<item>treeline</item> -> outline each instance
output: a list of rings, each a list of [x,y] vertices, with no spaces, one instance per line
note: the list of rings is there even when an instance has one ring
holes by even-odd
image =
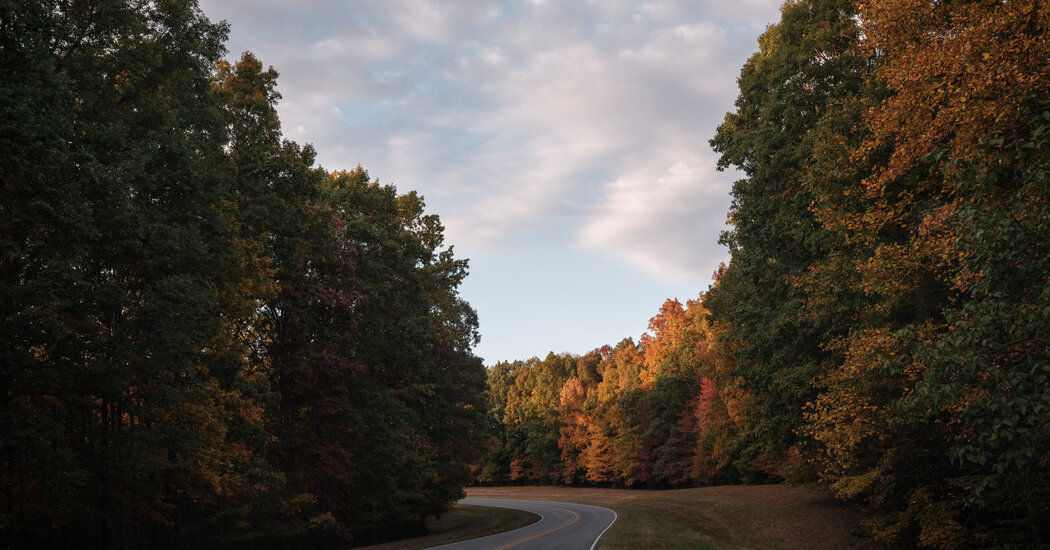
[[[496,443],[482,471],[482,481],[614,484],[659,487],[743,481],[820,479],[843,497],[861,500],[871,508],[866,526],[878,539],[935,548],[1035,547],[1050,544],[1050,227],[1050,5],[1038,2],[851,2],[843,0],[798,0],[784,4],[781,20],[761,36],[758,50],[741,70],[737,103],[712,140],[723,168],[737,167],[745,176],[732,187],[731,230],[722,235],[732,257],[699,302],[665,304],[638,345],[631,340],[580,357],[558,356],[497,365],[489,375],[491,424]]]
[[[443,245],[442,226],[417,195],[372,181],[363,169],[330,173],[314,165],[314,150],[283,139],[277,114],[276,73],[248,53],[235,65],[221,60],[227,27],[208,21],[192,0],[146,2],[15,1],[0,5],[0,385],[0,546],[7,548],[138,548],[327,546],[409,534],[457,500],[477,458],[476,435],[483,425],[484,368],[470,350],[477,340],[477,316],[456,292],[468,266]]]
[[[606,346],[582,356],[549,354],[545,359],[497,363],[489,373],[490,423],[494,445],[477,476],[482,484],[543,483],[629,487],[669,487],[767,480],[770,473],[734,462],[732,453],[722,445],[735,439],[743,394],[734,394],[725,384],[719,392],[714,382],[730,378],[727,371],[733,360],[716,339],[720,331],[709,324],[709,314],[700,301],[681,302],[668,300],[637,344],[629,337],[614,347]]]

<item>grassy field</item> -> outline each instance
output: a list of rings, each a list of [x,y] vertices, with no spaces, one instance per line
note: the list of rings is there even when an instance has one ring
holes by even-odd
[[[457,505],[454,511],[444,516],[439,520],[427,523],[431,534],[427,536],[384,544],[356,548],[355,550],[416,550],[489,535],[522,527],[540,520],[539,516],[528,512],[515,510],[464,505]]]
[[[467,496],[478,497],[568,501],[607,507],[616,511],[620,518],[601,539],[601,550],[656,548],[731,550],[744,549],[885,550],[885,546],[851,534],[860,517],[856,510],[832,497],[826,490],[810,487],[775,485],[753,485],[661,491],[535,487],[469,488]],[[404,550],[424,548],[478,535],[457,537],[455,528],[442,533],[444,542],[435,542],[429,537],[403,542],[404,546],[368,547],[377,550]],[[472,511],[476,518],[487,518],[495,509]]]

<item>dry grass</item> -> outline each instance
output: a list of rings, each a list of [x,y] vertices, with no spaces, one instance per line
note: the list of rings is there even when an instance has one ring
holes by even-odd
[[[870,539],[850,534],[860,519],[859,513],[848,505],[833,498],[827,490],[813,487],[776,485],[752,485],[662,491],[543,487],[469,488],[468,496],[477,497],[564,501],[603,506],[617,511],[618,520],[601,539],[601,550],[649,548],[720,550],[758,549],[767,550],[807,549],[818,550],[888,550]],[[431,525],[432,536],[364,548],[359,550],[416,550],[512,529],[534,522],[538,518],[531,514],[511,510],[459,505],[453,512]]]
[[[539,516],[532,513],[516,510],[463,505],[457,505],[454,510],[438,520],[427,523],[431,535],[389,543],[357,548],[353,550],[417,550],[480,537],[511,530],[531,524],[539,520]]]
[[[567,488],[557,487],[472,488],[467,491],[469,496],[482,497],[569,501],[606,507],[614,510],[620,515],[615,525],[602,537],[602,550],[642,548],[746,549],[882,550],[886,548],[867,538],[856,537],[850,533],[861,518],[856,510],[836,499],[825,490],[812,487],[776,485],[754,485],[659,491]]]

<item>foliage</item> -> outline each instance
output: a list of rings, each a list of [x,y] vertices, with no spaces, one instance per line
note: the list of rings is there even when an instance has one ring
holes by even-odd
[[[544,454],[529,457],[531,470],[561,472],[562,482],[658,487],[818,476],[843,498],[862,500],[870,511],[865,526],[878,539],[932,548],[1041,547],[1050,542],[1047,500],[1050,495],[1050,335],[1050,264],[1050,184],[1048,178],[1050,111],[1050,10],[1040,2],[974,2],[791,0],[761,38],[758,51],[742,69],[738,101],[712,140],[722,168],[737,167],[744,175],[733,187],[732,228],[721,237],[732,255],[700,302],[666,302],[637,344],[630,339],[569,362],[544,389],[528,372],[540,363],[516,364],[516,378],[501,378],[504,389],[529,380],[528,395],[545,395],[542,427],[516,435],[523,441],[542,428]],[[503,457],[521,466],[526,457],[508,442]]]
[[[834,67],[837,82],[853,82],[832,95],[807,126],[797,172],[780,166],[773,179],[809,195],[807,208],[823,233],[819,255],[791,254],[799,267],[790,278],[802,304],[784,323],[793,336],[817,335],[818,367],[797,380],[810,384],[806,402],[795,401],[786,412],[760,408],[762,422],[807,411],[793,431],[814,441],[800,448],[841,496],[865,499],[873,510],[868,525],[877,537],[942,548],[1045,543],[1046,507],[1033,504],[1046,497],[1045,386],[1037,382],[1045,373],[1045,320],[1042,316],[1045,281],[1045,126],[1047,67],[1046,9],[1036,2],[863,2],[850,20],[857,27],[847,56],[855,62]],[[739,362],[752,359],[774,332],[739,315],[772,306],[736,274],[755,273],[753,254],[784,262],[765,250],[785,248],[775,215],[740,219],[744,204],[738,185],[730,244],[732,258],[708,304],[716,317],[729,313]],[[785,152],[779,135],[756,142],[727,139],[725,124],[712,144],[754,181]],[[757,399],[764,395],[751,376],[791,376],[800,361],[757,360],[758,369],[737,369]],[[770,118],[759,110],[745,122],[791,130],[811,112],[792,107]],[[792,79],[778,76],[759,97],[781,106],[794,88]],[[787,3],[779,28],[788,24],[790,13],[812,2]],[[753,96],[744,68],[739,106]],[[775,51],[769,31],[759,56]],[[776,287],[777,280],[757,279],[764,292]],[[742,126],[731,114],[727,121],[735,131]],[[753,226],[756,242],[743,241]],[[781,70],[791,70],[791,61],[780,60]],[[808,241],[793,233],[795,246]],[[765,143],[777,146],[766,158]]]
[[[802,405],[815,396],[812,382],[829,356],[822,344],[826,334],[839,328],[829,319],[802,315],[806,297],[800,284],[813,264],[828,255],[835,242],[809,209],[815,195],[806,182],[807,168],[815,146],[816,130],[835,104],[856,93],[864,79],[868,64],[855,50],[859,34],[851,1],[816,0],[785,3],[780,23],[770,26],[760,39],[760,49],[741,70],[736,111],[728,114],[710,144],[720,153],[719,168],[738,167],[746,176],[734,184],[732,209],[729,216],[732,227],[721,239],[733,256],[706,301],[715,319],[726,324],[725,338],[740,344],[733,347],[735,363],[732,373],[750,397],[741,437],[749,462],[787,461],[792,449],[810,444],[797,430],[802,423]]]
[[[498,364],[489,371],[490,407],[493,422],[500,421],[504,435],[491,450],[484,467],[486,483],[545,483],[659,487],[682,486],[718,481],[730,465],[729,452],[716,439],[735,425],[713,379],[724,376],[726,367],[717,365],[713,330],[702,302],[668,300],[650,323],[650,333],[643,334],[638,345],[626,338],[614,348],[607,346],[580,357],[549,354],[546,358]],[[725,383],[726,393],[731,394],[737,387]]]
[[[837,180],[838,193],[851,198],[835,198],[827,179],[813,178],[825,195],[818,203],[819,218],[850,244],[831,262],[817,268],[823,278],[849,282],[863,298],[854,302],[852,332],[828,343],[842,352],[845,360],[822,379],[825,390],[810,415],[813,435],[827,446],[821,461],[827,477],[844,495],[864,497],[877,511],[870,524],[877,537],[912,540],[923,546],[945,548],[1044,543],[1045,507],[1032,505],[1046,494],[1045,414],[1046,388],[1035,383],[1045,370],[1044,320],[1039,313],[1046,279],[1045,252],[1040,243],[1047,192],[1044,176],[1046,90],[1046,13],[1033,3],[924,3],[889,2],[864,4],[861,12],[869,48],[884,60],[878,74],[889,93],[858,98],[863,130],[850,136],[828,132],[828,141],[841,144],[826,164],[848,160],[860,169]]]
[[[378,538],[444,512],[469,480],[482,422],[483,367],[470,351],[477,341],[477,315],[456,293],[468,266],[443,245],[442,228],[417,195],[374,183],[362,169],[332,174],[314,166],[314,150],[282,139],[276,111],[276,73],[248,54],[235,64],[220,60],[227,27],[209,22],[192,1],[106,2],[6,2],[0,9],[0,97],[5,115],[0,127],[4,155],[0,159],[0,362],[0,534],[5,546],[116,548],[343,543]]]

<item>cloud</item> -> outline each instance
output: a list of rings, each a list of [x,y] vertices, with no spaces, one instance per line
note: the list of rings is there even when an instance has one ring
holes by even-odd
[[[576,244],[581,247],[602,250],[608,254],[623,259],[661,279],[677,282],[703,282],[708,280],[724,253],[717,243],[717,237],[724,224],[728,201],[725,191],[725,176],[715,171],[713,155],[693,155],[683,154],[652,162],[622,175],[607,185],[602,200],[577,234]]]
[[[424,193],[431,211],[441,213],[451,243],[475,252],[535,240],[596,250],[667,280],[698,279],[705,282],[724,252],[715,242],[724,222],[731,175],[717,173],[707,142],[736,95],[735,78],[766,22],[775,20],[780,0],[635,2],[606,0],[584,2],[512,1],[480,8],[475,4],[423,0],[347,2],[328,0],[299,3],[203,0],[205,13],[232,22],[232,50],[251,49],[280,72],[281,114],[289,138],[315,144],[323,166],[345,169],[360,164],[385,181]]]

